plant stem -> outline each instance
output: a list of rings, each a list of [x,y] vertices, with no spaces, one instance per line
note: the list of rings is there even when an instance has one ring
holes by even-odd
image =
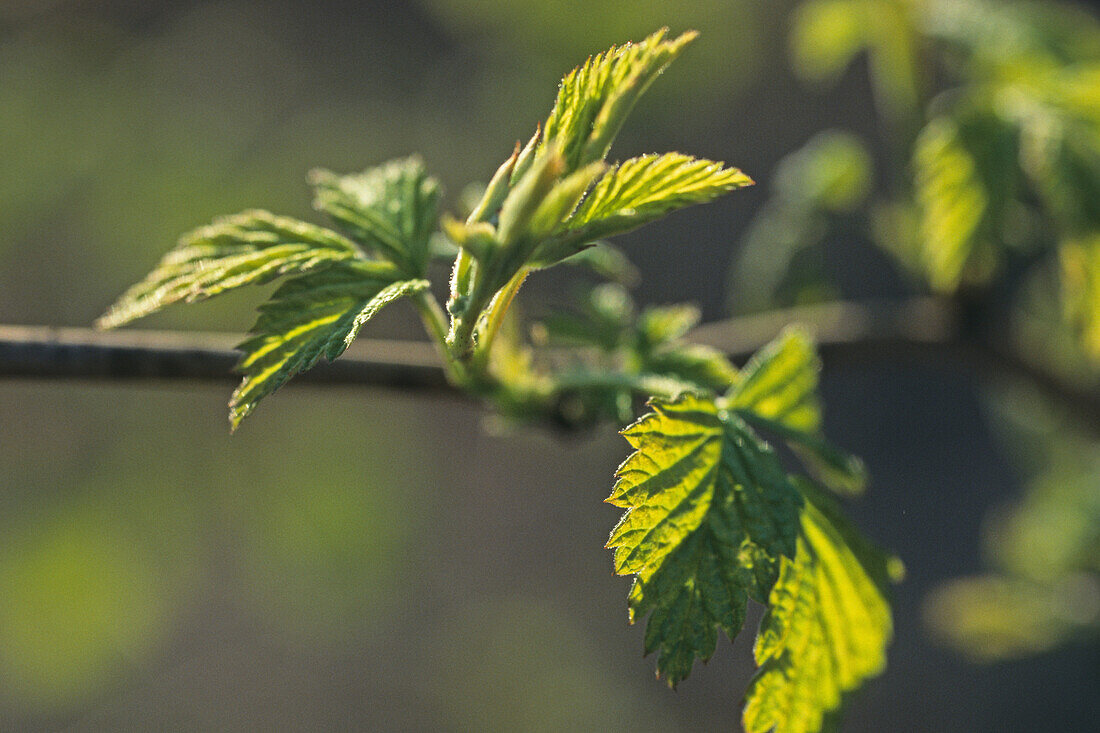
[[[450,358],[459,363],[467,363],[471,358],[474,346],[473,341],[474,329],[481,310],[486,304],[489,298],[475,294],[467,302],[467,311],[461,315],[452,317],[450,328],[446,341]]]
[[[502,290],[498,291],[489,304],[485,312],[485,320],[484,327],[479,331],[473,360],[478,369],[484,369],[488,363],[492,343],[502,324],[507,311],[530,271],[528,268],[522,268],[509,282]]]
[[[566,392],[597,388],[607,388],[632,391],[651,396],[672,399],[686,391],[698,390],[697,387],[674,378],[655,375],[638,374],[619,371],[591,371],[558,378],[554,383],[554,393],[559,394]]]
[[[457,386],[465,384],[467,380],[464,366],[454,358],[447,344],[448,327],[446,315],[432,293],[428,290],[424,290],[415,294],[412,299],[414,305],[418,311],[442,361],[449,382]]]

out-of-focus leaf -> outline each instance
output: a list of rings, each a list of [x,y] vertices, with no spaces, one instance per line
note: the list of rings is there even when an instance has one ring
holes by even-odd
[[[1062,278],[1063,302],[1068,319],[1075,327],[1084,351],[1092,360],[1094,364],[1100,365],[1100,231],[1089,239],[1076,240],[1064,242],[1059,250]]]
[[[853,135],[836,129],[817,134],[801,148],[783,158],[771,182],[772,197],[752,221],[730,274],[729,288],[731,307],[735,312],[751,312],[798,302],[809,292],[821,294],[829,290],[825,269],[819,259],[809,268],[797,268],[800,258],[816,254],[835,217],[854,210],[862,204],[870,191],[873,163],[862,142]]]
[[[650,373],[673,377],[696,385],[707,390],[718,393],[728,390],[739,379],[739,371],[721,351],[702,344],[675,343],[649,353],[645,358],[645,370]]]
[[[866,4],[860,0],[812,0],[799,4],[793,15],[790,43],[796,70],[805,77],[812,79],[830,79],[839,76],[864,47],[867,41],[866,17],[864,12]]]
[[[1043,368],[1072,384],[1100,389],[1100,373],[1095,362],[1081,347],[1081,332],[1066,320],[1065,301],[1066,290],[1059,271],[1052,267],[1037,269],[1025,282],[1013,312],[1013,342],[1016,348]]]
[[[1014,132],[992,116],[978,116],[961,124],[956,120],[941,117],[929,122],[917,140],[914,156],[916,199],[919,206],[922,262],[932,286],[939,290],[952,291],[966,278],[982,281],[990,276],[997,254],[996,240],[999,217],[1005,203],[1015,194],[1017,162],[1017,149]]]
[[[547,337],[556,342],[577,345],[592,345],[608,351],[623,345],[635,318],[635,306],[633,300],[624,288],[614,283],[605,283],[592,288],[584,298],[579,312],[557,312],[545,317],[541,323]]]
[[[962,54],[967,63],[966,72],[975,77],[986,77],[992,69],[1008,65],[1047,62],[1062,65],[1083,59],[1100,57],[1100,30],[1094,17],[1068,3],[1026,2],[1006,2],[1002,0],[925,0],[919,3],[921,30],[929,36],[944,42]]]
[[[1100,479],[1100,446],[1078,445],[1075,466],[1058,463],[1032,481],[1023,499],[995,513],[984,529],[986,551],[990,560],[1001,570],[1013,576],[1044,584],[1082,569],[1100,573]]]
[[[1041,653],[1066,643],[1100,639],[1100,443],[1077,431],[1037,393],[1015,388],[993,403],[1006,448],[1029,479],[1024,497],[995,511],[983,527],[984,554],[994,573],[954,580],[935,590],[925,602],[925,620],[942,641],[979,661],[992,661]]]
[[[976,661],[987,662],[1033,655],[1048,651],[1072,639],[1100,638],[1100,585],[1095,574],[1082,573],[1065,578],[1052,584],[1045,584],[998,575],[979,576],[955,580],[935,590],[927,599],[924,610],[926,622],[941,639]]]
[[[688,304],[648,307],[641,313],[636,324],[635,345],[644,370],[651,373],[678,378],[716,393],[723,393],[738,380],[738,370],[723,353],[707,345],[683,343],[680,339],[698,323],[702,313],[695,306]]]
[[[678,305],[659,306],[646,308],[639,317],[637,326],[639,334],[647,346],[657,346],[680,338],[697,325],[701,317],[701,313],[697,307],[689,304],[676,304]]]
[[[917,110],[919,95],[919,62],[917,56],[917,29],[912,4],[906,0],[811,0],[800,5],[795,13],[790,42],[796,70],[809,79],[836,79],[860,52],[868,51],[872,79],[885,111],[900,119],[910,116]]]
[[[872,174],[872,159],[864,144],[858,137],[840,130],[827,130],[814,136],[804,146],[784,158],[777,167],[772,186],[775,195],[789,201],[804,201],[806,208],[837,212],[850,210],[860,205],[869,193]]]

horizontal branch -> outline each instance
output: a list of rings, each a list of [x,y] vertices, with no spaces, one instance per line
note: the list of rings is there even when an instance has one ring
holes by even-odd
[[[985,375],[1021,378],[1070,409],[1088,427],[1100,434],[1100,395],[1095,389],[1068,381],[1027,360],[1006,345],[961,337],[959,316],[950,300],[928,297],[889,301],[840,302],[809,305],[703,324],[689,334],[689,340],[719,349],[736,361],[743,361],[790,324],[801,324],[814,335],[825,362],[831,366],[861,362],[910,361],[953,363]],[[244,337],[220,333],[186,333],[143,330],[100,332],[91,329],[0,325],[0,378],[69,379],[108,381],[172,380],[229,382],[236,379],[231,371],[241,355],[234,348]],[[434,348],[427,342],[359,338],[337,362],[320,364],[295,378],[296,383],[367,385],[403,390],[458,393],[449,386]]]
[[[186,333],[148,330],[98,331],[88,328],[66,328],[0,325],[0,378],[71,379],[114,382],[151,380],[237,382],[233,369],[242,354],[234,348],[245,337],[226,333]],[[431,345],[426,342],[359,339],[340,359],[330,363],[322,360],[316,367],[299,375],[296,381],[320,384],[372,385],[406,390],[439,391],[450,389],[439,361]]]

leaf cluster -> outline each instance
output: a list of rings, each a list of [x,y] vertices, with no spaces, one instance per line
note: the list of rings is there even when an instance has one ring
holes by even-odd
[[[636,451],[618,468],[616,484],[607,502],[627,510],[609,538],[617,572],[636,576],[629,598],[631,621],[649,616],[645,636],[646,652],[657,652],[657,673],[674,686],[688,676],[696,658],[706,661],[714,651],[720,630],[732,639],[742,629],[749,597],[770,607],[757,640],[756,659],[761,668],[746,696],[745,725],[750,731],[815,731],[841,704],[842,697],[882,670],[892,629],[886,592],[894,562],[855,533],[818,485],[847,493],[861,488],[866,477],[861,462],[828,445],[820,436],[821,412],[816,393],[819,364],[805,335],[792,329],[755,356],[724,393],[691,393],[651,400],[652,411],[622,432]],[[777,452],[762,438],[762,429],[798,451],[820,483],[787,472]]]
[[[573,426],[610,418],[629,423],[639,399],[648,398],[652,410],[623,431],[635,451],[620,468],[609,502],[626,510],[609,539],[617,572],[636,576],[629,600],[631,619],[648,617],[644,648],[657,652],[658,673],[674,685],[688,676],[696,658],[710,658],[720,630],[731,638],[741,631],[748,597],[774,607],[757,649],[763,675],[749,694],[750,720],[775,722],[781,730],[808,730],[865,678],[879,672],[890,629],[882,588],[864,583],[870,564],[883,562],[837,520],[820,519],[816,489],[787,473],[783,456],[762,437],[770,434],[802,459],[814,480],[843,494],[859,493],[867,479],[861,462],[824,442],[817,389],[819,363],[807,335],[789,330],[739,371],[721,353],[683,340],[699,319],[699,310],[684,304],[637,309],[620,283],[608,282],[587,292],[577,310],[549,314],[526,334],[516,296],[529,273],[566,262],[619,278],[631,270],[624,256],[604,241],[688,206],[705,202],[753,182],[736,168],[674,152],[606,162],[613,140],[640,96],[694,38],[694,32],[669,39],[663,29],[636,44],[612,47],[566,75],[547,120],[497,170],[464,220],[440,214],[440,188],[417,157],[396,160],[358,174],[310,173],[315,208],[329,218],[330,228],[254,210],[218,220],[183,237],[144,280],[123,294],[98,323],[113,328],[172,304],[208,298],[248,285],[283,280],[260,310],[237,367],[244,377],[229,404],[234,429],[265,398],[302,370],[340,356],[377,312],[396,300],[409,300],[419,313],[453,384],[489,401],[503,414],[519,418],[550,417]],[[433,256],[442,250],[453,255],[445,309],[432,291]],[[778,674],[772,668],[799,644],[841,664],[840,670],[785,662]],[[867,612],[805,624],[806,613],[825,614],[829,603],[864,608]],[[843,186],[820,168],[815,183],[823,200],[844,198]],[[810,700],[806,680],[833,680]],[[843,573],[848,585],[825,586],[833,570]],[[862,632],[863,616],[874,616],[876,629]]]

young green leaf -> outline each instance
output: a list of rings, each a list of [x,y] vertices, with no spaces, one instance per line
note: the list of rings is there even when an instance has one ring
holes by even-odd
[[[535,256],[540,265],[551,264],[571,255],[594,240],[628,232],[683,207],[708,202],[727,192],[753,184],[752,180],[736,168],[725,168],[723,163],[700,159],[678,153],[646,155],[627,160],[609,169],[596,183],[571,216],[562,223],[555,237],[542,246]]]
[[[781,558],[781,571],[768,600],[769,607],[753,649],[759,669],[747,692],[743,719],[746,733],[817,733],[825,719],[840,707],[845,694],[854,691],[867,679],[881,673],[886,663],[885,650],[892,636],[892,621],[887,596],[889,577],[897,574],[896,563],[858,536],[826,499],[806,487],[806,494],[795,559]]]
[[[440,187],[436,180],[425,173],[422,161],[416,156],[392,161],[358,174],[341,176],[319,168],[310,173],[310,182],[315,191],[314,207],[329,215],[354,239],[381,256],[395,263],[410,277],[420,277],[425,273],[430,256],[429,239],[436,226]]]
[[[667,28],[652,34],[641,42],[612,48],[589,59],[563,78],[554,107],[543,128],[544,132],[538,150],[539,155],[548,147],[560,150],[568,172],[606,158],[614,139],[637,100],[654,80],[696,36],[696,32],[688,32],[672,40],[666,40]],[[522,156],[514,174],[516,178],[524,172]]]
[[[778,435],[788,442],[820,480],[835,491],[850,494],[859,494],[866,485],[867,475],[862,461],[830,445],[821,436],[821,407],[817,393],[820,362],[808,337],[798,329],[790,329],[758,352],[742,371],[739,379],[726,396],[728,407],[749,421]]]
[[[615,571],[637,576],[630,597],[631,621],[652,612],[646,630],[646,651],[658,651],[658,673],[674,685],[687,676],[696,657],[706,660],[713,653],[719,627],[732,638],[741,629],[746,596],[762,600],[775,578],[775,563],[781,555],[794,556],[800,498],[783,472],[774,453],[738,417],[719,410],[712,399],[686,394],[674,400],[651,400],[653,411],[622,432],[636,450],[617,470],[617,481],[608,502],[627,510],[611,534],[607,547],[615,549]]]
[[[244,353],[236,369],[246,375],[230,400],[230,421],[235,430],[262,398],[270,394],[296,374],[310,368],[324,355],[330,362],[342,354],[355,338],[363,324],[385,305],[399,298],[429,288],[427,280],[408,280],[390,263],[356,261],[290,280],[277,289],[270,301],[260,307],[260,316],[250,332],[254,335],[238,346]]]
[[[277,216],[265,211],[255,210],[223,218],[183,236],[178,244],[143,281],[127,290],[96,323],[98,328],[112,328],[152,313],[170,304],[181,301],[194,302],[241,286],[267,282],[281,275],[301,273],[360,256],[355,244],[335,232],[290,218]]]

